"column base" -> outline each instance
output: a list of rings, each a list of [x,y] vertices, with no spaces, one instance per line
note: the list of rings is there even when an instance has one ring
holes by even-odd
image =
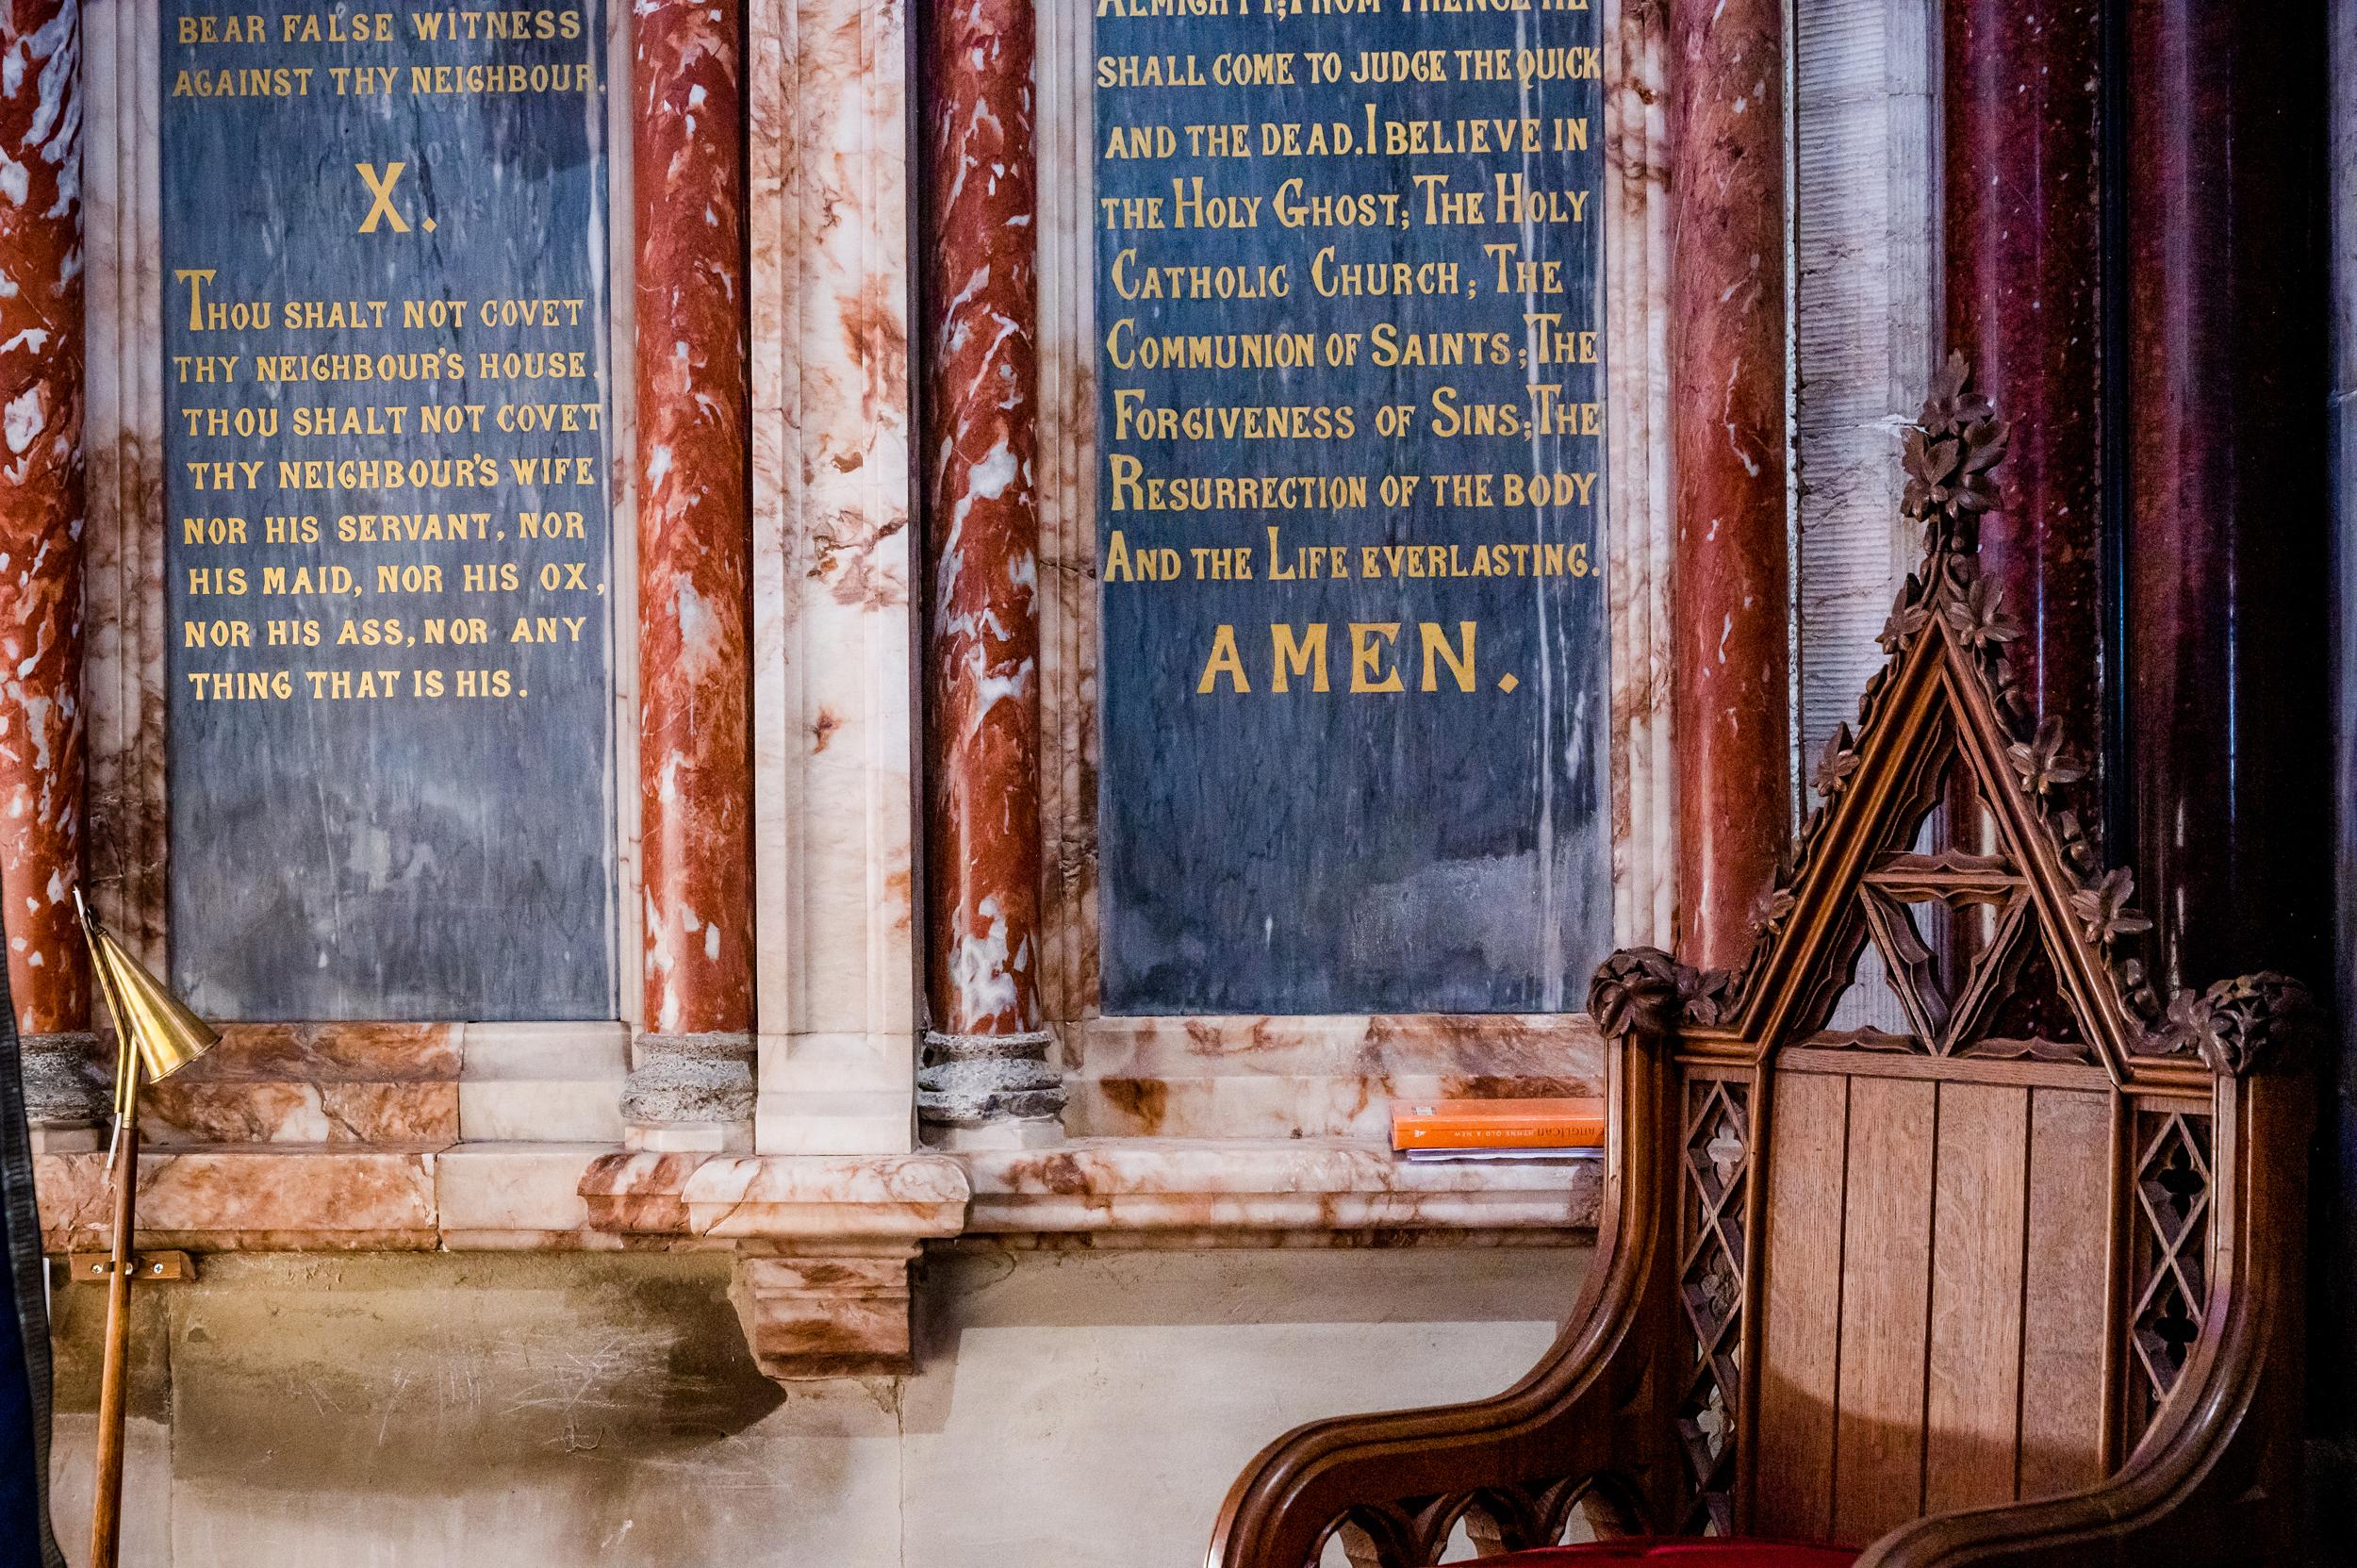
[[[753,1036],[739,1032],[688,1034],[644,1034],[635,1045],[633,1068],[621,1092],[622,1142],[629,1149],[650,1152],[750,1152],[754,1102]]]
[[[929,1144],[944,1147],[981,1148],[1035,1147],[1061,1140],[1065,1098],[1061,1072],[1051,1060],[1056,1037],[1047,1030],[1008,1034],[927,1032],[916,1081],[917,1114]]]
[[[912,1039],[906,1029],[870,1033],[826,1032],[760,1037],[754,1148],[761,1154],[861,1155],[908,1153],[918,1147],[911,1088]]]
[[[110,1115],[110,1077],[98,1037],[91,1032],[25,1034],[20,1037],[21,1072],[26,1120],[34,1130],[68,1133],[103,1125]]]

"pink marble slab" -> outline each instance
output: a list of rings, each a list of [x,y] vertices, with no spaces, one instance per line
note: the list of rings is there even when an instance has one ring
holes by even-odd
[[[140,1119],[143,1136],[154,1146],[258,1143],[345,1145],[447,1144],[459,1137],[459,1089],[456,1081],[324,1081],[239,1079],[200,1080],[182,1074],[143,1090]]]
[[[338,1151],[254,1147],[179,1150],[140,1158],[139,1244],[214,1249],[431,1249],[438,1241],[434,1149]],[[111,1191],[105,1151],[39,1156],[35,1166],[46,1248],[55,1251],[100,1248],[111,1221]]]
[[[722,1238],[949,1235],[960,1230],[970,1187],[958,1161],[939,1154],[861,1156],[719,1156],[698,1153],[617,1153],[594,1161],[579,1183],[593,1226],[633,1234],[684,1234]]]
[[[340,1022],[226,1025],[219,1044],[178,1073],[143,1090],[140,1103],[142,1133],[159,1146],[258,1143],[306,1145],[441,1145],[459,1137],[458,1091],[465,1026],[457,1024]]]

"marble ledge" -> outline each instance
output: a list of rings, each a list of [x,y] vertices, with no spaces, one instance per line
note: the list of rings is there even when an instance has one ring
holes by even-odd
[[[961,1233],[971,1187],[959,1160],[942,1153],[764,1156],[679,1152],[628,1152],[600,1156],[583,1173],[578,1186],[593,1226],[625,1235],[694,1237],[718,1241],[874,1239],[914,1242]]]
[[[1280,1076],[1263,1073],[1211,1073],[1138,1077],[1099,1075],[1093,1070],[1064,1079],[1067,1102],[1063,1122],[1071,1137],[1095,1140],[1188,1139],[1261,1144],[1304,1139],[1383,1143],[1389,1139],[1393,1103],[1397,1100],[1602,1096],[1603,1075],[1573,1071],[1562,1076],[1370,1073],[1359,1076]]]
[[[623,1150],[606,1143],[481,1142],[383,1147],[260,1142],[163,1148],[140,1158],[140,1245],[202,1251],[726,1249],[734,1255],[730,1297],[757,1364],[778,1381],[905,1374],[915,1369],[911,1267],[929,1246],[987,1239],[1004,1246],[1251,1246],[1557,1244],[1592,1228],[1601,1191],[1595,1163],[1418,1166],[1366,1140],[1077,1139],[1048,1149],[856,1155],[744,1155]],[[106,1154],[56,1142],[34,1157],[45,1246],[53,1252],[103,1249],[111,1211]]]
[[[1586,1014],[1508,1015],[1438,1015],[1096,1016],[1060,1026],[1066,1052],[1089,1073],[1108,1078],[1192,1078],[1206,1075],[1354,1078],[1404,1077],[1499,1079],[1602,1078],[1605,1054],[1601,1035]]]
[[[1368,1232],[1411,1234],[1587,1231],[1594,1227],[1603,1193],[1600,1161],[1417,1164],[1399,1158],[1383,1143],[1358,1139],[1254,1139],[1110,1138],[1075,1140],[1049,1149],[979,1152],[964,1157],[974,1189],[966,1234],[1160,1236],[1179,1246],[1319,1235],[1343,1241]]]
[[[1067,1028],[1066,1131],[1076,1139],[1382,1140],[1395,1098],[1598,1094],[1604,1056],[1591,1024],[1580,1015],[1360,1016],[1324,1017],[1093,1018]],[[621,1144],[630,1035],[618,1022],[582,1023],[236,1025],[208,1055],[142,1097],[142,1130],[151,1145],[198,1148],[235,1144],[337,1145],[358,1148],[517,1142]],[[765,1155],[838,1155],[910,1149],[915,1142],[904,1035],[853,1032],[766,1037],[760,1054],[752,1147]],[[103,1111],[104,1065],[88,1069],[91,1115]]]
[[[1600,1034],[1585,1015],[1094,1017],[1063,1027],[1067,1060],[1065,1129],[1075,1139],[1209,1139],[1261,1144],[1302,1139],[1382,1142],[1388,1138],[1392,1102],[1398,1099],[1601,1096],[1606,1057]]]
[[[1001,1236],[1019,1246],[1063,1236],[1096,1246],[1344,1246],[1559,1239],[1594,1229],[1602,1178],[1596,1162],[1416,1165],[1374,1141],[1354,1139],[1077,1138],[1047,1149],[849,1156],[635,1152],[603,1143],[481,1142],[363,1148],[337,1145],[240,1144],[150,1150],[140,1157],[140,1227],[142,1244],[205,1250],[433,1250],[724,1248],[746,1254],[893,1254],[950,1238]],[[102,1246],[110,1210],[104,1152],[50,1150],[35,1157],[45,1244],[56,1252]]]

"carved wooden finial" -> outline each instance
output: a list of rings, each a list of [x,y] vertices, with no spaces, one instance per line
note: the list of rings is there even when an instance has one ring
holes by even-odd
[[[1990,402],[1969,388],[1970,372],[1963,354],[1954,352],[1936,376],[1916,425],[1904,432],[1903,460],[1907,481],[1902,503],[1903,514],[1924,526],[1923,546],[1928,569],[1939,554],[1971,555],[1977,553],[1979,516],[1996,503],[1990,471],[2006,453],[2010,425],[1997,419]]]
[[[1990,802],[2008,796],[2005,854],[2049,903],[2044,918],[2060,945],[2052,959],[2079,972],[2078,994],[2101,1015],[2106,1059],[2118,1073],[2142,1058],[2197,1058],[2214,1073],[2237,1074],[2299,1059],[2316,1027],[2314,999],[2296,982],[2273,973],[2246,977],[2164,1001],[2134,949],[2153,922],[2134,907],[2132,872],[2107,865],[2069,800],[2091,771],[2054,718],[2041,720],[2007,652],[2025,635],[1977,557],[1980,516],[1997,503],[1993,470],[2006,453],[2010,428],[1973,389],[1966,359],[1954,354],[1936,378],[1918,423],[1905,432],[1904,516],[1921,526],[1924,559],[1904,584],[1878,641],[1888,657],[1864,685],[1854,724],[1837,725],[1812,780],[1819,801],[1801,825],[1790,858],[1764,906],[1747,959],[1734,970],[1698,970],[1651,948],[1615,953],[1596,974],[1590,1009],[1608,1038],[1665,1042],[1682,1025],[1708,1028],[1739,1024],[1773,949],[1794,926],[1821,934],[1854,890],[1816,875],[1837,817],[1847,822],[1839,834],[1876,834],[1874,855],[1901,858],[1939,792],[1921,796],[1914,820],[1881,820],[1882,802],[1926,765],[1914,751],[1937,744],[1977,750],[1967,773]],[[1947,672],[1936,701],[1951,709],[1943,724],[1924,718],[1924,672],[1936,665]],[[1916,867],[1946,874],[1956,867],[1915,855]],[[1809,984],[1809,979],[1778,969],[1777,985]]]
[[[1905,581],[1877,641],[1888,656],[1897,657],[1936,614],[1944,620],[1967,654],[1977,656],[2007,724],[2025,742],[2034,711],[2030,697],[2004,653],[2006,645],[2022,637],[2025,629],[2006,612],[2003,589],[1981,573],[1977,557],[1980,517],[1997,503],[1993,470],[2009,449],[2010,424],[1998,418],[1989,401],[1970,388],[1970,368],[1962,354],[1956,352],[1937,373],[1916,423],[1903,435],[1903,515],[1921,527],[1923,563]]]

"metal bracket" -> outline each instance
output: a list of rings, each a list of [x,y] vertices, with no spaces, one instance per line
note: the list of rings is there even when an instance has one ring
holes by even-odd
[[[131,1262],[134,1278],[144,1282],[168,1281],[193,1281],[198,1275],[194,1260],[187,1251],[136,1252]],[[102,1253],[76,1253],[70,1256],[69,1279],[74,1281],[104,1282],[113,1271],[111,1256]]]

